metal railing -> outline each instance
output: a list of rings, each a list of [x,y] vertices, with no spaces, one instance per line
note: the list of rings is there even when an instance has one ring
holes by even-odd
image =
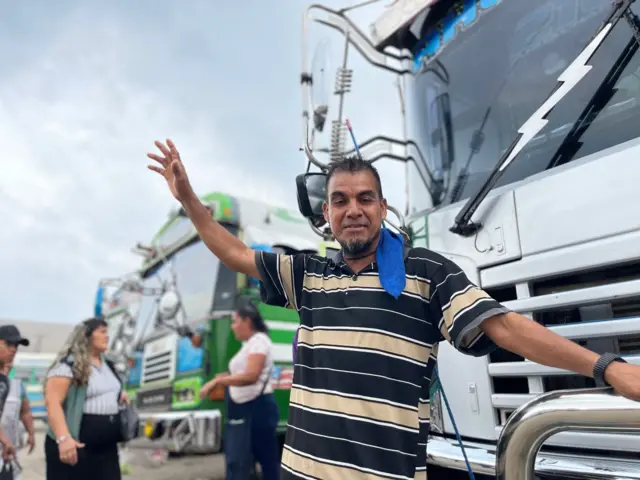
[[[584,432],[615,433],[640,433],[640,402],[636,402],[617,395],[609,388],[594,388],[596,389],[565,390],[548,393],[535,398],[521,407],[510,416],[499,438],[496,455],[496,476],[498,480],[535,480],[534,469],[536,457],[541,446],[550,436],[567,430]]]

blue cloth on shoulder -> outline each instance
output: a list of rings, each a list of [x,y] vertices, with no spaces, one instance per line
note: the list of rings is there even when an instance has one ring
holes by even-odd
[[[404,240],[402,236],[393,232],[385,227],[382,227],[379,243],[376,252],[376,259],[381,284],[385,291],[397,299],[404,289],[406,284],[404,254]]]

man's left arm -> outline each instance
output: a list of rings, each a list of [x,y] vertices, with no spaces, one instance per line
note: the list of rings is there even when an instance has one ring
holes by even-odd
[[[587,349],[568,339],[557,334],[527,317],[511,311],[492,298],[483,290],[471,282],[462,270],[454,262],[446,261],[436,272],[431,280],[430,308],[432,317],[438,319],[437,327],[444,338],[460,351],[469,355],[480,356],[488,354],[498,346],[539,364],[571,371],[589,377],[594,377],[594,368],[601,355]],[[620,394],[629,398],[640,400],[640,367],[620,362],[611,362],[605,370],[604,380]]]
[[[512,312],[494,316],[484,321],[481,325],[481,330],[500,347],[519,355],[531,361],[548,366],[572,371],[588,377],[593,377],[595,367],[600,355],[587,349],[522,315]],[[622,395],[636,400],[640,400],[640,367],[618,362],[612,362],[605,371],[605,381],[612,386]]]

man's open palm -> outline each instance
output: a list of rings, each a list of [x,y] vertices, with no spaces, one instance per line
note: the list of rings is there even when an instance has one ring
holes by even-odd
[[[186,198],[193,192],[183,165],[181,161],[179,153],[171,140],[167,139],[166,145],[159,141],[153,142],[163,155],[148,153],[147,156],[160,164],[160,166],[154,165],[148,165],[149,169],[158,173],[165,178],[172,194],[179,202]]]

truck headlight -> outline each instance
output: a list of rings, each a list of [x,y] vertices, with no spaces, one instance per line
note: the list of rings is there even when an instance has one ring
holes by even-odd
[[[442,405],[441,391],[439,387],[439,382],[435,381],[430,390],[430,423],[431,431],[435,433],[444,433],[444,429]]]

